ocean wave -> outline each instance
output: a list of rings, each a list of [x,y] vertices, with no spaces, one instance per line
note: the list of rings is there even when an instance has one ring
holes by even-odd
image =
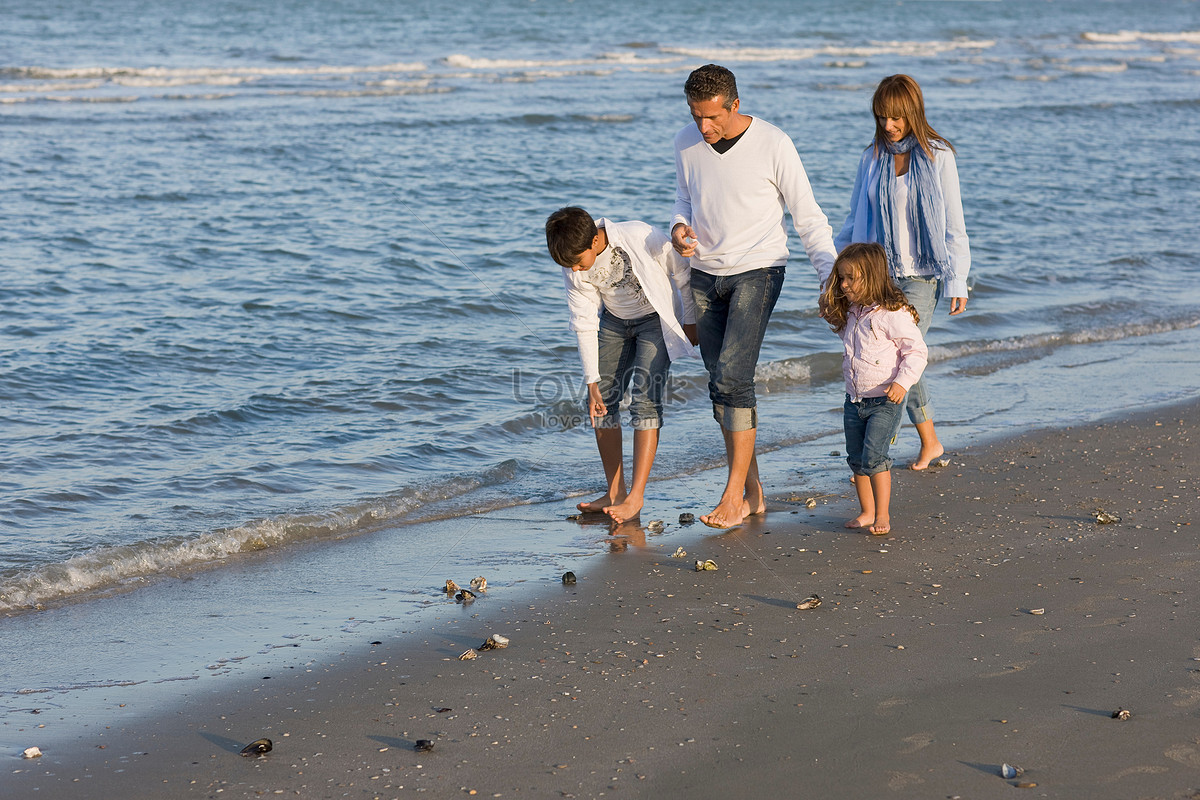
[[[190,79],[196,82],[209,82],[233,77],[306,76],[354,75],[378,73],[417,72],[426,70],[427,66],[422,63],[397,62],[377,65],[326,65],[275,67],[260,66],[250,67],[133,67],[105,66],[60,68],[39,66],[8,67],[0,71],[0,75],[32,79],[51,79],[55,80],[100,78],[108,80],[141,78],[165,80]]]
[[[962,342],[946,345],[930,345],[929,350],[929,362],[964,358],[976,355],[1027,350],[1032,351],[1067,345],[1092,344],[1160,334],[1178,330],[1184,330],[1200,326],[1200,316],[1190,315],[1169,319],[1132,321],[1125,324],[1068,331],[1049,332],[992,340]]]
[[[994,47],[997,40],[978,40],[963,38],[949,40],[922,41],[875,41],[859,46],[831,46],[800,48],[780,48],[758,47],[723,48],[662,47],[664,52],[711,61],[748,62],[803,61],[818,56],[841,58],[866,58],[884,55],[926,57],[961,49],[984,49]]]
[[[428,506],[463,496],[471,492],[510,481],[518,473],[519,463],[511,459],[477,474],[455,476],[420,487],[407,487],[390,496],[368,499],[345,507],[319,513],[287,514],[193,536],[160,538],[121,546],[100,547],[58,563],[41,565],[0,580],[0,613],[12,613],[42,608],[45,604],[84,595],[121,591],[138,586],[147,579],[208,567],[237,556],[313,540],[332,539],[364,533],[401,520],[414,521],[429,518],[418,513]],[[456,513],[471,513],[459,505]]]
[[[1126,44],[1142,41],[1149,42],[1179,42],[1200,43],[1200,31],[1160,32],[1148,32],[1123,30],[1115,33],[1085,32],[1081,34],[1081,38],[1089,42]]]

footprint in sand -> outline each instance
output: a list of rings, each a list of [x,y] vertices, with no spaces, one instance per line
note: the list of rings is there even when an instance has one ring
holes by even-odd
[[[889,772],[888,787],[890,790],[897,791],[902,790],[914,784],[923,784],[924,780],[916,774],[911,773]]]
[[[1107,779],[1107,782],[1115,782],[1132,775],[1159,774],[1169,772],[1169,768],[1161,766],[1136,766],[1124,769]]]
[[[910,746],[905,749],[901,750],[900,754],[906,755],[914,753],[932,744],[935,740],[934,735],[928,732],[921,732],[905,738],[901,740]]]
[[[1195,768],[1200,769],[1200,751],[1195,746],[1186,744],[1181,744],[1163,751],[1165,756],[1183,765]]]
[[[896,697],[892,697],[879,702],[876,707],[876,714],[879,716],[885,716],[889,714],[896,708],[911,703],[907,699]]]

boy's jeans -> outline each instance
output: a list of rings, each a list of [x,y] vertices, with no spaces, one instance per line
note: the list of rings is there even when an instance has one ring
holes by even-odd
[[[870,475],[890,470],[893,463],[889,455],[889,447],[896,437],[902,421],[901,406],[885,397],[863,397],[855,404],[847,393],[844,405],[844,424],[848,464],[855,475]]]
[[[941,295],[942,283],[939,279],[932,277],[902,277],[894,279],[896,284],[900,288],[917,311],[919,317],[918,328],[923,338],[927,338],[928,331]],[[916,424],[932,419],[933,412],[930,399],[922,376],[909,390],[906,397],[906,409],[910,420]]]
[[[627,387],[632,383],[630,410],[633,428],[637,430],[661,428],[663,398],[671,360],[664,341],[658,313],[630,320],[618,318],[605,309],[601,316],[598,335],[600,380],[597,386],[609,413],[595,422],[597,428],[615,428],[620,426],[619,405]]]
[[[709,390],[714,409],[714,417],[725,430],[733,432],[757,428],[754,375],[767,323],[781,291],[785,275],[784,266],[774,266],[729,276],[716,276],[693,269],[691,273],[691,286],[697,309],[697,329],[702,357],[709,376]]]

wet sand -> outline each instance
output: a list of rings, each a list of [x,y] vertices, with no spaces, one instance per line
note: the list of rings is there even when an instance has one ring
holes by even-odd
[[[617,556],[591,559],[575,586],[553,586],[515,603],[495,588],[452,622],[433,623],[420,635],[351,651],[313,671],[287,670],[231,688],[196,691],[184,703],[133,724],[114,721],[28,762],[11,754],[0,779],[3,798],[227,797],[390,798],[421,792],[438,797],[732,797],[768,794],[828,798],[1064,797],[1077,798],[1200,798],[1200,622],[1196,602],[1200,547],[1192,521],[1198,502],[1193,465],[1200,463],[1200,403],[1106,423],[1035,434],[953,452],[950,466],[924,474],[896,471],[891,536],[875,537],[840,527],[856,511],[850,489],[809,509],[790,487],[773,484],[769,515],[728,533],[691,528],[613,538]],[[510,647],[461,662],[456,657],[494,632],[510,637]],[[241,758],[240,747],[263,735],[275,741],[265,758]],[[1019,780],[999,777],[1003,762],[1025,769]],[[816,610],[795,609],[812,592],[824,600]],[[718,571],[694,572],[695,559],[714,559]],[[1120,516],[1120,522],[1097,524],[1097,510]],[[435,742],[431,753],[413,752],[419,738]],[[1133,712],[1126,722],[1110,717],[1119,706]]]

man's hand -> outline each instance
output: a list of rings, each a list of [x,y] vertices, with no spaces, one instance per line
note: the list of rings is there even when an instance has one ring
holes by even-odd
[[[671,237],[672,245],[678,254],[684,257],[691,257],[695,252],[697,243],[695,231],[689,226],[683,223],[678,223],[672,228]]]
[[[951,309],[949,313],[950,316],[954,316],[960,314],[966,310],[968,298],[964,297],[958,297],[954,298],[951,298]]]

